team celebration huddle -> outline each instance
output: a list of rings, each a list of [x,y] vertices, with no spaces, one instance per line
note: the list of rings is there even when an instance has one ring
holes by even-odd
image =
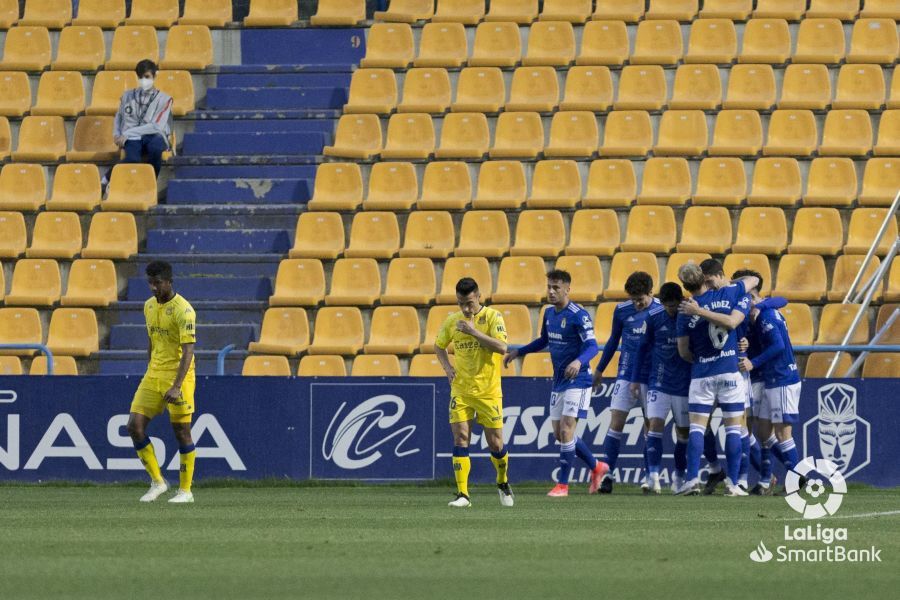
[[[460,311],[448,316],[437,339],[437,356],[451,383],[450,422],[454,440],[452,464],[458,492],[450,507],[471,507],[468,485],[471,421],[481,424],[496,472],[501,506],[513,507],[514,497],[509,481],[509,454],[504,447],[501,371],[510,361],[534,352],[549,350],[553,366],[553,385],[549,400],[551,424],[560,450],[557,483],[547,496],[566,497],[569,492],[569,476],[579,460],[590,470],[589,493],[612,494],[616,466],[626,422],[633,409],[640,408],[644,434],[644,475],[641,486],[645,494],[662,494],[660,475],[664,451],[664,431],[671,412],[675,435],[671,492],[677,495],[713,494],[723,481],[726,496],[774,495],[773,457],[789,470],[799,461],[792,435],[792,425],[798,421],[800,379],[785,321],[778,311],[787,300],[761,297],[762,276],[746,269],[726,277],[720,262],[711,258],[699,264],[687,263],[677,272],[681,283],[664,283],[654,298],[652,276],[641,271],[631,274],[624,287],[630,299],[614,308],[610,337],[600,349],[589,312],[569,299],[571,275],[558,269],[547,273],[547,295],[550,305],[544,313],[539,337],[523,347],[509,346],[502,314],[482,304],[477,282],[465,277],[455,287]],[[593,393],[598,392],[601,375],[619,351],[619,363],[611,400],[609,426],[599,459],[576,433],[578,419],[586,417]],[[724,461],[718,454],[717,432],[711,428],[711,416],[718,407],[724,429]],[[703,485],[700,479],[701,460],[706,460],[708,477]],[[758,473],[758,484],[749,488],[751,466]],[[589,363],[600,353],[600,360],[593,372]],[[451,362],[448,350],[452,343],[455,360]]]

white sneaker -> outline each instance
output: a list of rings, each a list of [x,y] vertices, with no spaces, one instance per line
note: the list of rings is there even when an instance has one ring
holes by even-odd
[[[676,472],[672,472],[672,478],[671,489],[672,493],[676,493],[682,487],[684,483],[684,476]]]
[[[739,486],[734,484],[730,479],[726,478],[725,483],[726,490],[724,494],[727,497],[733,497],[748,496],[747,492]]]
[[[649,477],[649,493],[657,495],[661,494],[661,486],[658,473],[652,473]]]
[[[506,507],[514,507],[514,497],[510,487],[508,483],[503,484],[498,484],[498,492],[500,499],[501,506]]]
[[[165,480],[160,481],[153,481],[148,491],[140,498],[140,502],[144,502],[146,503],[153,502],[170,488]]]
[[[466,508],[471,507],[471,503],[468,497],[458,492],[456,498],[452,501],[448,503],[448,507],[462,508]]]
[[[699,478],[694,478],[694,479],[686,481],[683,484],[675,493],[675,495],[695,496],[700,494],[700,487]]]
[[[640,484],[640,488],[643,494],[650,494],[650,485],[648,482],[648,477],[646,472],[642,477]]]
[[[179,489],[174,497],[168,500],[169,503],[194,503],[194,498],[192,492]]]

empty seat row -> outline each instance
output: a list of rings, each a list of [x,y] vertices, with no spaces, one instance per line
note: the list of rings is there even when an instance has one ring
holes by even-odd
[[[861,206],[889,206],[900,187],[900,160],[893,158],[871,158],[866,162],[859,193],[856,166],[851,159],[843,157],[821,157],[813,160],[804,181],[798,161],[792,158],[761,158],[749,164],[753,167],[752,186],[748,192],[747,164],[737,157],[709,157],[700,161],[695,187],[689,162],[685,158],[653,157],[644,162],[642,176],[638,180],[632,162],[624,159],[599,159],[591,163],[585,190],[579,165],[574,160],[545,160],[535,163],[531,178],[530,193],[524,165],[516,161],[486,161],[478,167],[477,186],[473,184],[469,165],[459,161],[431,162],[425,166],[420,189],[416,166],[408,162],[380,162],[371,166],[366,187],[359,164],[353,163],[325,163],[318,167],[310,210],[339,211],[373,210],[406,211],[415,207],[420,210],[463,210],[467,208],[516,210],[525,205],[530,208],[575,208],[630,207],[636,199],[638,204],[737,206],[744,204],[763,206],[794,206],[799,202],[806,206],[851,206],[857,199]]]
[[[19,307],[0,308],[0,344],[45,344],[54,355],[69,356],[88,356],[97,352],[99,348],[99,336],[97,319],[94,310],[90,308],[59,308],[53,311],[50,321],[46,342],[44,342],[44,332],[38,309]],[[35,350],[1,350],[0,354],[7,355],[30,356],[35,354]]]
[[[471,55],[464,26],[457,23],[432,23],[423,27],[417,54],[412,29],[405,23],[381,23],[369,28],[366,56],[360,66],[404,69],[410,66],[458,68],[464,66],[513,67],[520,64],[562,67],[569,65],[614,65],[633,64],[674,65],[680,63],[756,63],[783,64],[787,62],[837,64],[841,62],[891,64],[896,62],[900,48],[894,19],[859,19],[853,27],[848,52],[843,27],[839,19],[822,18],[803,20],[797,30],[795,47],[787,21],[780,19],[751,19],[743,28],[742,46],[738,46],[738,34],[734,23],[727,19],[705,19],[694,22],[685,45],[680,24],[674,20],[643,21],[637,27],[632,51],[628,30],[622,21],[591,21],[583,28],[580,50],[576,51],[575,31],[570,23],[551,21],[534,23],[528,32],[528,47],[523,56],[520,28],[515,22],[485,22],[477,26]]]
[[[73,261],[68,276],[68,283],[65,294],[62,293],[62,281],[58,263],[52,259],[29,259],[20,259],[15,265],[10,291],[4,298],[4,275],[0,271],[0,300],[8,306],[35,306],[48,307],[58,303],[64,306],[97,307],[106,307],[118,301],[118,286],[115,266],[110,259],[94,259],[84,258]],[[107,254],[101,250],[95,253],[86,251],[88,256]]]
[[[94,71],[103,66],[107,69],[133,69],[140,60],[147,59],[159,62],[159,47],[156,30],[150,26],[123,26],[116,29],[113,39],[110,58],[106,60],[106,49],[103,33],[98,26],[73,26],[63,29],[60,36],[57,58],[52,61],[51,42],[48,30],[43,27],[15,27],[6,33],[3,58],[0,62],[0,70],[15,71],[41,71],[49,67],[58,70]],[[213,63],[213,51],[211,34],[207,26],[177,25],[168,32],[165,57],[160,66],[169,69],[202,69]]]
[[[175,22],[186,25],[205,25],[211,27],[223,27],[231,20],[232,0],[184,0],[184,15],[179,17],[179,0],[132,0],[130,16],[126,17],[126,0],[81,0],[77,3],[67,0],[26,0],[24,14],[20,19],[19,0],[1,0],[0,5],[0,28],[7,29],[17,24],[21,26],[40,26],[52,29],[60,29],[71,23],[75,25],[88,25],[111,29],[123,23],[130,25],[144,25],[168,29]],[[73,5],[77,6],[77,15],[73,15]]]
[[[788,65],[779,91],[773,66],[758,64],[737,65],[728,70],[728,85],[724,99],[719,67],[712,64],[679,65],[676,71],[671,96],[663,68],[657,65],[628,66],[623,68],[615,84],[608,66],[573,67],[565,72],[564,94],[561,102],[557,71],[551,67],[518,67],[513,74],[508,98],[503,73],[497,67],[467,67],[460,72],[454,95],[448,72],[442,68],[413,68],[405,73],[401,102],[394,72],[389,69],[360,69],[353,73],[348,102],[343,109],[344,114],[388,114],[392,112],[441,114],[447,111],[469,113],[495,113],[501,110],[551,112],[558,110],[603,112],[630,109],[657,111],[665,109],[698,109],[712,111],[720,108],[768,111],[775,107],[820,110],[831,108],[875,110],[900,107],[900,71],[896,66],[887,103],[883,67],[872,64],[842,65],[837,76],[836,94],[832,93],[831,74],[825,65]]]
[[[723,110],[716,115],[711,144],[706,114],[700,110],[670,110],[663,113],[656,129],[648,112],[641,110],[615,110],[600,118],[588,111],[559,111],[551,118],[548,143],[542,118],[538,112],[503,112],[497,118],[492,145],[489,122],[482,113],[451,113],[442,119],[440,146],[436,142],[436,134],[431,115],[423,113],[396,113],[388,121],[386,140],[383,145],[381,119],[375,114],[344,115],[339,120],[333,145],[324,147],[324,155],[343,158],[427,160],[431,157],[481,159],[486,155],[495,158],[535,159],[539,156],[585,158],[596,156],[642,157],[652,153],[658,156],[754,156],[760,153],[770,156],[864,156],[870,153],[887,156],[900,156],[900,110],[889,110],[876,117],[878,124],[873,130],[872,117],[865,110],[855,109],[830,110],[824,119],[821,141],[817,119],[810,109],[780,109],[765,117],[753,110]],[[763,143],[764,120],[768,131]],[[603,135],[601,140],[598,119],[602,123]]]
[[[74,357],[68,356],[53,356],[53,374],[73,376],[78,375],[78,368]],[[0,375],[24,375],[24,370],[20,357],[14,356],[4,356],[0,355]],[[46,356],[41,355],[33,358],[28,371],[28,375],[47,375],[47,361]]]

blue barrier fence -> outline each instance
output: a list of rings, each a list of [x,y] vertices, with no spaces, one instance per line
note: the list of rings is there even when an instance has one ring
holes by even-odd
[[[52,351],[46,346],[42,344],[0,344],[0,350],[38,350],[46,356],[47,364],[47,375],[54,375],[54,364]]]

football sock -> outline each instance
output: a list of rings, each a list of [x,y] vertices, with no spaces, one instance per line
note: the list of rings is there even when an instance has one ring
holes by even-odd
[[[573,441],[561,444],[560,449],[560,456],[559,461],[560,465],[560,469],[558,477],[558,483],[561,484],[568,485],[569,481],[570,473],[576,455],[575,451],[576,443],[573,439]]]
[[[687,482],[699,478],[699,471],[700,459],[704,446],[704,433],[706,428],[702,425],[691,424],[687,450],[686,474],[685,478]]]
[[[779,443],[778,446],[781,452],[783,458],[783,462],[786,469],[792,469],[799,461],[799,457],[794,440],[791,438]]]
[[[162,481],[163,479],[150,437],[146,437],[142,442],[135,444],[135,449],[137,454],[149,475],[153,481],[158,482]]]
[[[455,479],[457,486],[458,492],[468,497],[468,478],[471,466],[468,447],[461,447],[455,446],[453,450],[453,456],[452,461]]]
[[[661,465],[663,445],[663,432],[650,432],[647,434],[645,455],[646,455],[648,466],[648,472],[652,474],[659,474]]]
[[[741,425],[734,426],[726,426],[725,430],[726,432],[725,450],[726,458],[726,473],[733,485],[738,483],[742,457],[741,444]]]
[[[717,443],[716,437],[710,428],[707,428],[704,433],[703,448],[703,455],[706,459],[711,473],[718,473],[721,469],[718,462]]]
[[[778,443],[777,438],[773,432],[770,437],[768,441],[770,446],[772,455],[780,462],[783,464],[785,463],[785,458],[783,455]]]
[[[505,447],[498,452],[491,452],[491,460],[497,472],[496,483],[500,484],[509,482],[507,474],[508,470],[508,453]]]
[[[606,457],[606,461],[609,466],[611,472],[614,468],[619,454],[622,432],[609,429],[604,442],[604,453]]]
[[[759,442],[751,432],[748,437],[750,442],[749,451],[749,457],[750,463],[756,471],[761,471],[761,459],[760,454],[761,450],[761,446]]]
[[[674,453],[674,462],[676,471],[683,474],[687,465],[687,456],[688,438],[683,438],[677,435]]]
[[[750,436],[744,429],[740,438],[741,444],[741,459],[739,473],[739,481],[745,483],[747,482],[750,464]]]
[[[180,459],[180,472],[179,477],[180,485],[180,489],[186,491],[191,491],[196,453],[194,444],[179,447]]]
[[[596,467],[597,461],[586,442],[585,442],[579,437],[575,437],[575,452],[578,458],[585,462],[589,469],[593,471]]]
[[[764,487],[768,487],[771,480],[772,472],[772,452],[774,444],[774,436],[761,444],[760,473],[759,483]]]

